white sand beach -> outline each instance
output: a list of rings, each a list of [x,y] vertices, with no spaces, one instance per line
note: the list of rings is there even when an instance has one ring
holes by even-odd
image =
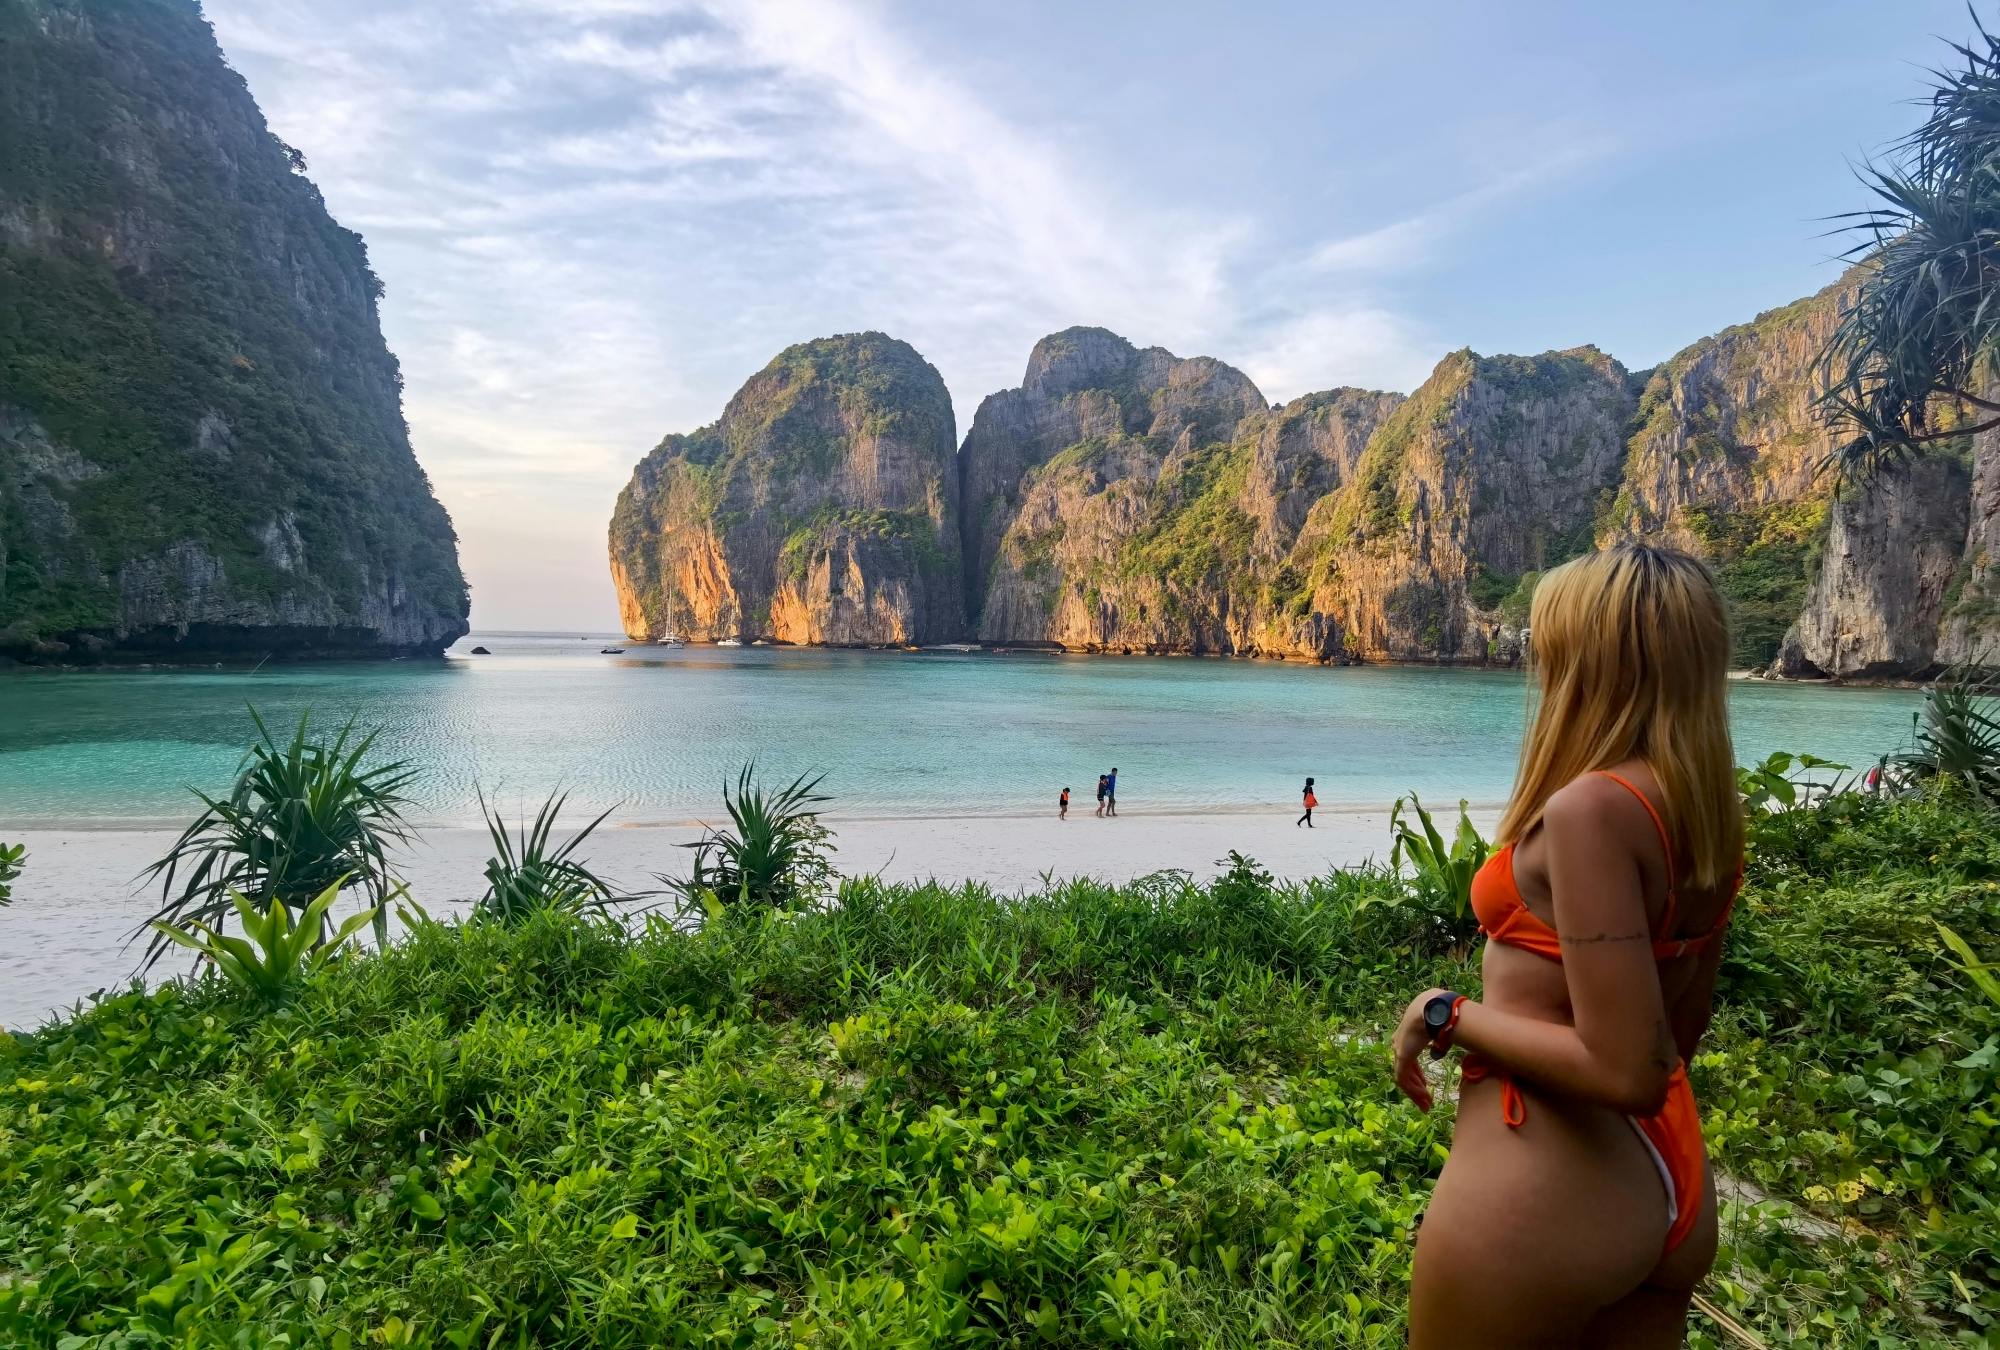
[[[891,880],[977,881],[1005,894],[1040,887],[1044,875],[1124,880],[1172,867],[1207,878],[1232,848],[1252,856],[1279,877],[1298,879],[1389,853],[1387,811],[1320,808],[1313,829],[1295,828],[1296,808],[1154,814],[1128,807],[1115,819],[1095,819],[1088,799],[1073,805],[1069,819],[977,815],[827,819],[836,833],[837,865],[842,875],[880,874]],[[101,988],[122,986],[137,965],[137,948],[122,945],[158,900],[135,879],[171,846],[176,832],[162,829],[74,828],[18,832],[29,856],[12,905],[0,919],[0,1027],[30,1027]],[[480,829],[450,826],[422,830],[417,845],[397,859],[414,896],[435,914],[462,908],[480,895],[490,842]],[[699,837],[698,824],[607,825],[587,842],[583,855],[603,875],[626,888],[650,887],[654,874],[684,875],[689,854],[678,846]],[[1499,811],[1491,805],[1473,811],[1480,828],[1490,831]]]

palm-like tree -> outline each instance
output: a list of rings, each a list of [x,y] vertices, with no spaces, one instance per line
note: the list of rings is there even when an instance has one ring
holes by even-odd
[[[196,792],[206,809],[146,875],[162,882],[162,903],[142,930],[152,933],[144,965],[151,967],[172,945],[161,927],[185,928],[197,922],[219,929],[233,908],[232,892],[239,893],[262,915],[275,903],[301,910],[330,887],[359,886],[373,907],[377,943],[387,940],[387,902],[399,885],[386,858],[389,847],[409,842],[409,831],[401,813],[417,771],[405,762],[365,764],[375,735],[357,735],[350,720],[329,743],[312,739],[304,716],[287,744],[277,742],[255,709],[250,710],[260,737],[250,748],[230,794],[219,798]]]
[[[1860,172],[1880,204],[1842,217],[1860,237],[1848,255],[1868,265],[1858,291],[1822,355],[1821,412],[1848,437],[1834,452],[1834,465],[1847,480],[1862,481],[1917,456],[1932,443],[2000,426],[2000,402],[1991,397],[2000,337],[2000,41],[1976,21],[1978,38],[1952,45],[1964,68],[1935,71],[1928,118],[1894,148],[1886,163]]]

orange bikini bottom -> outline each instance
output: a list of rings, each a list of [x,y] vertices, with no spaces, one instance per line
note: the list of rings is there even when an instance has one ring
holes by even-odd
[[[1668,1221],[1664,1252],[1671,1252],[1684,1241],[1700,1214],[1705,1167],[1705,1151],[1698,1109],[1683,1063],[1677,1064],[1670,1077],[1665,1103],[1658,1113],[1644,1117],[1626,1116],[1656,1166],[1666,1194]],[[1463,1082],[1475,1083],[1493,1076],[1501,1081],[1503,1119],[1511,1128],[1519,1128],[1526,1119],[1526,1101],[1513,1077],[1478,1054],[1466,1053],[1462,1068]]]

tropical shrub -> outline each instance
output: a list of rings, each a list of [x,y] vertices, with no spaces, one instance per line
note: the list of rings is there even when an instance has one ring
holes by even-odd
[[[551,835],[567,796],[550,794],[531,823],[524,821],[511,831],[499,813],[482,802],[482,812],[495,852],[484,868],[488,886],[473,912],[477,918],[516,925],[531,913],[547,910],[577,914],[600,911],[617,898],[612,887],[573,855],[610,813],[607,809],[560,846],[551,846]]]
[[[12,884],[20,876],[26,852],[24,845],[9,845],[0,842],[0,907],[12,902]]]
[[[1471,891],[1473,879],[1490,854],[1490,845],[1472,824],[1464,798],[1459,802],[1459,819],[1450,844],[1446,843],[1427,810],[1414,791],[1393,804],[1390,822],[1392,836],[1391,869],[1400,871],[1405,858],[1410,863],[1419,893],[1440,901],[1450,919],[1462,928],[1471,917]],[[1414,829],[1404,815],[1406,803],[1419,826]]]
[[[690,877],[677,881],[663,878],[690,906],[712,915],[727,909],[796,909],[826,897],[832,875],[831,832],[822,822],[817,808],[829,799],[817,792],[822,776],[801,776],[782,789],[767,791],[756,782],[754,766],[744,767],[733,790],[724,785],[725,806],[732,824],[729,828],[711,827],[701,839],[685,846],[695,853]]]
[[[1778,751],[1755,766],[1738,766],[1737,775],[1740,799],[1746,815],[1792,811],[1813,803],[1838,789],[1839,779],[1815,780],[1807,776],[1816,771],[1825,771],[1835,774],[1847,770],[1849,766],[1807,754]]]
[[[1908,782],[1964,793],[1981,802],[2000,806],[2000,698],[1995,698],[1993,678],[1968,670],[1956,670],[1925,688],[1922,706],[1913,717],[1914,748],[1891,757],[1891,762]]]
[[[296,906],[351,881],[364,891],[375,919],[377,943],[387,942],[387,901],[398,885],[386,857],[390,847],[409,841],[409,831],[400,812],[417,771],[405,762],[363,764],[374,744],[374,733],[357,737],[351,718],[328,744],[309,737],[309,714],[302,717],[288,744],[279,744],[254,709],[250,711],[260,739],[250,747],[231,792],[221,799],[196,791],[205,809],[146,875],[160,880],[163,900],[143,931],[152,932],[144,966],[151,967],[171,945],[162,928],[186,928],[197,922],[219,929],[234,905],[232,891],[260,912],[279,902]]]
[[[543,909],[512,925],[419,923],[390,950],[327,963],[298,981],[276,1016],[217,979],[114,996],[75,1019],[0,1044],[0,1344],[591,1345],[1401,1345],[1412,1232],[1450,1137],[1450,1106],[1423,1117],[1395,1097],[1379,1033],[1416,988],[1479,989],[1478,962],[1445,940],[1404,877],[1370,866],[1290,885],[1238,857],[1211,883],[1170,872],[1127,885],[1053,881],[1027,896],[853,878],[832,904],[691,928],[660,919],[634,933]],[[1766,814],[1724,954],[1715,1027],[1692,1069],[1724,1195],[1721,1257],[1705,1296],[1772,1348],[1982,1344],[2000,1311],[1993,1196],[2000,1191],[2000,1008],[1977,996],[1936,936],[1943,923],[1975,950],[2000,949],[2000,842],[1985,811],[1929,794]],[[1732,1344],[1704,1312],[1689,1329],[1695,1350]]]
[[[1983,996],[2000,1009],[2000,963],[1988,962],[1976,954],[1968,943],[1948,926],[1938,923],[1938,930],[1947,947],[1957,959],[1959,967]]]
[[[227,982],[266,1005],[274,1005],[290,997],[301,980],[323,967],[355,933],[375,919],[375,908],[361,911],[327,934],[327,913],[341,889],[337,881],[304,907],[295,925],[289,904],[275,899],[260,910],[238,891],[229,894],[244,936],[231,937],[198,920],[183,928],[156,921],[155,929],[165,941],[200,953]]]

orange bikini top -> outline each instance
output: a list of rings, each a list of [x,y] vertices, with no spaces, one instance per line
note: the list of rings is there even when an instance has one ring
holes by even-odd
[[[1518,889],[1513,870],[1514,843],[1509,843],[1495,852],[1475,876],[1471,890],[1471,905],[1488,939],[1559,962],[1562,958],[1561,941],[1555,928],[1528,909]],[[1661,815],[1647,796],[1623,776],[1607,770],[1597,772],[1624,787],[1645,807],[1659,834],[1666,859],[1668,894],[1655,934],[1671,933],[1675,922],[1677,895],[1673,845]],[[1671,959],[1700,950],[1720,936],[1726,926],[1743,877],[1740,864],[1726,904],[1716,922],[1707,932],[1688,938],[1655,937],[1651,948],[1656,959]]]

